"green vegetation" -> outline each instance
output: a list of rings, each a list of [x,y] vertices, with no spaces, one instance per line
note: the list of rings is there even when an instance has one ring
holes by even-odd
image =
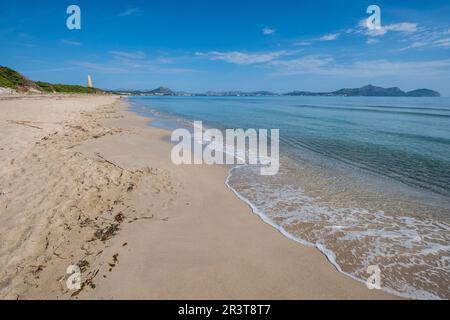
[[[0,87],[4,87],[8,88],[15,89],[19,87],[24,86],[28,83],[27,79],[25,78],[17,72],[11,69],[6,67],[0,66]]]
[[[36,84],[40,87],[42,92],[49,93],[64,93],[85,94],[90,94],[102,92],[102,91],[98,89],[85,87],[77,85],[52,84],[45,82],[36,82]]]
[[[46,93],[58,93],[81,94],[88,94],[103,93],[104,91],[94,88],[90,88],[78,85],[53,84],[45,82],[36,82],[29,80],[17,72],[7,67],[0,66],[0,87],[8,88],[16,90],[20,92],[27,92],[31,90],[40,91]]]

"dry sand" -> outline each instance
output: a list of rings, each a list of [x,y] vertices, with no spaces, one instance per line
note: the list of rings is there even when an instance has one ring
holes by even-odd
[[[338,272],[316,249],[303,246],[286,238],[259,218],[224,185],[228,169],[221,166],[174,166],[170,160],[171,145],[163,139],[169,133],[146,125],[149,120],[126,111],[126,105],[115,96],[51,96],[0,100],[0,298],[15,299],[326,299],[388,299],[393,297],[379,291],[370,291],[363,285]],[[83,287],[80,291],[67,290],[67,266],[74,264],[81,266]]]

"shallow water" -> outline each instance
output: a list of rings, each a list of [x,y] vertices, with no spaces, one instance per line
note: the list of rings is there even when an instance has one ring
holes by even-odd
[[[188,121],[201,120],[208,126],[221,129],[230,128],[280,129],[281,167],[278,175],[271,177],[259,175],[258,167],[242,166],[233,169],[228,180],[228,185],[258,213],[288,236],[317,247],[343,272],[363,281],[369,276],[366,272],[369,265],[377,265],[381,268],[383,288],[406,296],[425,298],[450,298],[450,98],[373,98],[305,97],[220,98],[200,97],[130,97],[133,111],[158,118],[154,124],[172,129],[182,126],[189,126]]]

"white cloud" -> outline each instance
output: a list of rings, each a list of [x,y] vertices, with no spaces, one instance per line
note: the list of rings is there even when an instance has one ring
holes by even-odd
[[[139,8],[130,8],[118,14],[119,17],[132,16],[138,16],[142,15],[142,10]]]
[[[414,61],[393,61],[383,60],[361,61],[356,62],[352,65],[348,66],[348,70],[353,69],[353,72],[357,71],[356,75],[381,76],[425,76],[448,75],[450,70],[450,59],[444,60],[436,60]],[[343,68],[344,71],[347,68]]]
[[[312,42],[310,41],[298,41],[300,42],[296,42],[295,45],[300,46],[308,46],[312,44]]]
[[[443,38],[445,39],[441,39],[434,42],[435,46],[442,47],[449,47],[450,49],[450,38]]]
[[[262,31],[264,35],[271,35],[275,34],[276,30],[272,28],[267,27],[262,30]]]
[[[32,40],[37,40],[37,37],[34,36],[26,33],[19,33],[18,36],[23,39]]]
[[[336,62],[334,58],[330,56],[308,56],[289,60],[275,60],[266,65],[275,69],[275,75],[283,76],[304,74],[325,75],[352,77],[366,77],[389,76],[450,76],[450,59],[442,60],[408,61],[369,60],[363,61],[355,61],[351,63],[342,63]]]
[[[80,42],[68,40],[62,39],[61,42],[62,44],[76,46],[81,46],[81,43]]]
[[[417,31],[418,31],[418,24],[416,23],[404,22],[392,24],[384,25],[377,29],[369,29],[366,24],[367,21],[368,20],[364,19],[360,21],[359,26],[360,30],[362,29],[366,35],[373,37],[382,36],[390,32],[413,33]]]
[[[301,75],[299,74],[321,75],[355,77],[402,76],[419,76],[423,77],[428,76],[443,76],[450,77],[450,59],[436,60],[399,61],[385,60],[356,60],[352,62],[347,62],[337,61],[332,55],[319,55],[297,56],[301,51],[279,51],[260,53],[252,53],[235,51],[229,52],[223,52],[214,51],[203,53],[199,52],[195,55],[207,58],[214,61],[223,61],[234,64],[246,66],[250,65],[271,70],[273,75],[280,76]],[[443,46],[448,46],[450,39],[446,39],[446,41],[439,42]],[[377,38],[372,41],[379,41]]]
[[[110,51],[109,53],[113,55],[113,56],[117,58],[134,59],[144,59],[146,58],[146,54],[144,52],[140,51],[135,52],[117,51]]]
[[[213,51],[211,52],[203,53],[199,52],[195,54],[198,56],[206,56],[211,60],[218,61],[216,60],[223,61],[233,64],[244,65],[260,64],[269,62],[283,56],[290,54],[285,51],[278,51],[263,53],[249,53],[236,51],[226,52],[221,52]]]
[[[285,60],[276,60],[269,63],[268,66],[277,69],[276,74],[281,75],[307,74],[315,73],[320,70],[329,66],[330,66],[333,61],[333,57],[327,56],[312,55],[293,59]]]
[[[63,68],[58,68],[46,69],[34,70],[24,71],[22,72],[28,74],[39,73],[47,73],[60,72],[64,72],[78,69],[75,67],[61,67]]]
[[[131,52],[125,51],[108,51],[111,56],[109,60],[97,62],[85,61],[71,61],[71,64],[75,66],[101,73],[122,73],[145,74],[178,74],[192,72],[198,72],[192,69],[178,66],[180,61],[176,58],[172,58],[164,56],[160,56],[149,58],[147,56],[144,52],[140,51]]]
[[[405,39],[405,40],[410,42],[411,44],[399,50],[415,49],[438,48],[446,48],[450,47],[449,42],[450,39],[448,35],[448,30],[445,30],[437,28],[430,28],[426,29],[424,27],[421,31]]]
[[[332,41],[337,40],[340,35],[340,33],[336,33],[332,34],[328,34],[323,36],[319,38],[319,40],[324,41]]]
[[[374,38],[368,38],[366,42],[368,44],[374,44],[379,42],[379,40]]]
[[[110,63],[94,63],[86,61],[71,61],[70,63],[75,66],[80,67],[84,69],[98,71],[96,72],[111,73],[120,73],[125,72],[128,70],[127,69],[123,67],[119,67]]]
[[[415,23],[408,23],[405,22],[401,23],[393,24],[382,27],[388,31],[392,31],[409,33],[416,32],[418,29],[418,25]]]
[[[110,60],[112,61],[100,62],[78,61],[71,61],[70,63],[75,66],[80,67],[84,69],[101,73],[119,73],[142,74],[179,74],[183,73],[196,72],[195,70],[186,68],[174,67],[165,67],[160,65],[157,61],[149,60]]]
[[[18,36],[18,40],[17,42],[13,42],[14,45],[17,45],[27,47],[36,47],[36,43],[40,40],[38,38],[32,35],[25,33],[19,33]]]

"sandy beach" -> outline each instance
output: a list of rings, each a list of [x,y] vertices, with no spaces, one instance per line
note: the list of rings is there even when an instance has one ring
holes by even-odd
[[[339,273],[319,251],[288,239],[263,221],[224,184],[229,169],[219,166],[175,166],[170,159],[171,145],[165,140],[169,132],[147,125],[150,120],[129,112],[123,99],[115,96],[31,96],[19,98],[2,98],[0,102],[0,298],[5,299],[390,299],[394,297],[380,291],[367,289],[365,285]],[[67,267],[78,264],[82,272],[82,289],[77,291],[67,289]]]

